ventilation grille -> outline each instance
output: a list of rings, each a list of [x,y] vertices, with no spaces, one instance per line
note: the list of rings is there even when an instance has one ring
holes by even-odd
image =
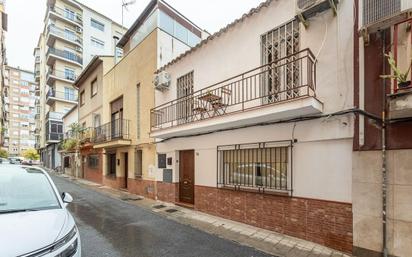
[[[401,0],[364,0],[363,5],[363,21],[364,25],[367,25],[376,22],[400,12],[401,10]]]

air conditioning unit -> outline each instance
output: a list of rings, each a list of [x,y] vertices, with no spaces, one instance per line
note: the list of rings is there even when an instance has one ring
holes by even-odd
[[[171,83],[171,76],[167,72],[163,71],[158,74],[155,75],[153,83],[156,90],[163,91],[168,89]]]
[[[369,33],[388,28],[397,23],[401,21],[411,17],[412,5],[412,0],[365,0],[362,2],[363,6],[362,5],[363,22],[362,23],[364,31],[366,29]]]
[[[82,47],[76,46],[75,49],[77,52],[81,53],[82,51]]]
[[[83,32],[81,31],[83,31],[81,27],[76,26],[76,32],[81,33]]]
[[[338,7],[336,7],[339,2],[339,0],[295,0],[296,6],[296,8],[297,18],[306,25],[306,20],[314,16],[319,13],[323,12],[331,8],[336,15],[337,8]]]

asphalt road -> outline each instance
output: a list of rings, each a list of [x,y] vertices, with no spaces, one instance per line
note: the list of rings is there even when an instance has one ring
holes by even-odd
[[[210,257],[214,256],[225,257],[247,257],[263,257],[270,256],[256,250],[206,233],[186,225],[181,224],[144,209],[110,197],[82,186],[73,183],[63,178],[52,176],[60,192],[69,192],[75,198],[74,202],[70,204],[69,208],[75,219],[80,231],[82,246],[82,256],[87,257],[150,257],[171,256]]]

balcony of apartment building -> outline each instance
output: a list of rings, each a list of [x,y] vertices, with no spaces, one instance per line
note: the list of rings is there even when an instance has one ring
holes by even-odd
[[[92,136],[91,141],[94,145],[94,148],[103,148],[116,147],[127,146],[131,144],[130,136],[129,133],[130,121],[125,119],[116,119],[107,123],[95,128]]]
[[[46,113],[46,120],[51,120],[58,121],[62,122],[64,114],[64,113],[50,111]]]
[[[53,69],[49,69],[47,74],[46,77],[46,84],[51,85],[53,85],[56,80],[62,81],[65,82],[72,84],[76,79],[77,77],[74,71],[70,69],[71,70],[63,70],[65,71]]]
[[[68,43],[73,44],[73,45],[78,47],[82,47],[82,38],[76,34],[77,33],[71,30],[61,28],[54,24],[49,24],[47,28],[46,41],[46,42],[49,47],[53,47],[56,41],[56,40],[60,40],[66,43]]]
[[[64,113],[49,111],[46,115],[46,123],[45,130],[46,142],[49,143],[55,143],[59,142],[64,139],[63,126],[63,119]]]
[[[74,90],[67,90],[63,92],[61,91],[57,91],[53,88],[50,88],[46,96],[46,104],[51,105],[52,105],[57,101],[59,101],[69,103],[76,104],[78,100],[78,95],[76,91]]]
[[[46,56],[47,61],[47,65],[51,67],[55,64],[56,60],[58,60],[72,64],[81,67],[83,62],[82,57],[78,54],[74,52],[76,50],[71,51],[67,50],[62,50],[51,47],[49,47]]]
[[[308,48],[270,63],[239,74],[212,85],[207,86],[199,90],[151,109],[151,137],[166,138],[177,136],[201,133],[223,129],[246,126],[294,118],[305,115],[318,114],[323,111],[323,105],[316,97],[316,62],[313,53]]]
[[[59,7],[55,5],[49,7],[48,12],[48,19],[58,19],[68,23],[74,26],[77,26],[82,27],[83,22],[82,15],[70,9],[65,8],[65,9]]]

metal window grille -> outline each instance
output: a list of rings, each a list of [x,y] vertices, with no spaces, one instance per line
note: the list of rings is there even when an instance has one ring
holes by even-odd
[[[363,19],[364,25],[367,25],[378,21],[386,17],[388,17],[401,11],[401,0],[364,0],[363,3]]]
[[[300,65],[296,61],[299,56],[293,54],[299,52],[300,33],[299,32],[299,24],[297,20],[292,20],[266,33],[261,36],[261,53],[262,65],[271,64],[271,66],[267,66],[265,67],[268,71],[262,79],[263,90],[261,90],[262,95],[268,95],[262,100],[267,103],[276,102],[281,98],[280,92],[286,91],[286,98],[293,98],[299,95],[300,77]],[[277,60],[282,60],[287,62],[286,66],[280,66]]]
[[[224,146],[218,146],[218,187],[232,187],[239,190],[246,189],[256,189],[260,191],[290,191],[291,167],[290,161],[291,151],[290,143],[281,145],[275,142],[269,142],[265,143],[245,144],[238,145]]]
[[[177,106],[177,118],[182,121],[180,122],[185,124],[187,120],[190,116],[191,117],[193,106],[193,104],[190,97],[193,93],[194,88],[193,83],[194,85],[193,78],[193,71],[182,76],[177,79],[177,98],[181,100]]]

